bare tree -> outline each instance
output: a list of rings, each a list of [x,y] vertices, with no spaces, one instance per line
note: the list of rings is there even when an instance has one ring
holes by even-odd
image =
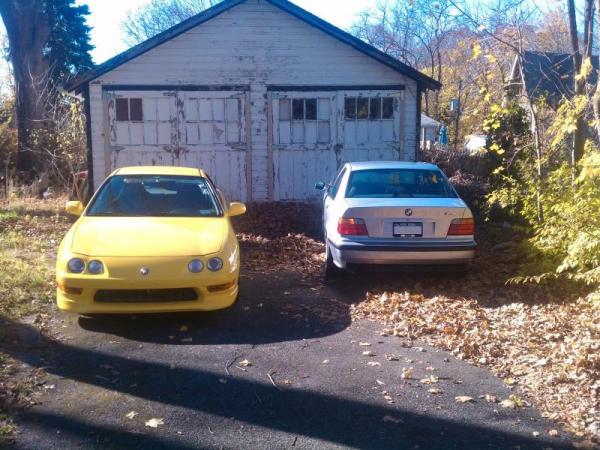
[[[574,0],[567,0],[568,18],[569,24],[570,40],[573,62],[574,95],[585,95],[585,79],[580,76],[582,67],[582,55],[579,43],[579,35],[577,25],[577,18]],[[569,160],[572,168],[573,176],[574,180],[576,176],[576,167],[577,163],[583,156],[585,144],[587,127],[583,116],[577,119],[576,129],[573,134]],[[592,23],[593,0],[585,0],[584,37],[583,47],[585,54],[591,56],[592,43],[591,40],[592,36],[590,30],[593,29]]]
[[[486,36],[495,41],[509,52],[516,54],[521,72],[521,80],[525,80],[523,69],[524,54],[526,49],[526,33],[532,19],[539,11],[525,0],[498,0],[495,7],[490,9],[491,14],[487,17],[481,15],[469,8],[469,4],[464,0],[449,0],[459,13]],[[541,198],[542,188],[545,176],[543,168],[543,158],[544,154],[540,127],[541,123],[536,103],[531,93],[526,88],[522,89],[530,116],[536,160],[536,197],[537,217],[539,222],[544,221],[544,213]],[[499,26],[488,18],[503,17],[503,25]]]
[[[0,10],[10,43],[9,54],[15,81],[16,97],[17,125],[19,138],[18,163],[19,169],[26,171],[33,169],[35,159],[32,152],[31,131],[42,127],[46,116],[44,102],[49,64],[43,53],[43,49],[48,41],[50,34],[50,29],[47,17],[42,3],[38,0],[0,0]]]
[[[600,135],[600,90],[596,87],[596,91],[593,98],[592,102],[593,104],[596,122],[596,130],[599,137]],[[598,10],[597,18],[598,16],[598,29],[600,32],[600,0],[597,0],[596,7],[597,12]],[[591,19],[593,22],[593,13]],[[593,29],[593,24],[591,26]]]
[[[126,43],[133,46],[146,40],[168,29],[216,4],[220,0],[151,0],[149,3],[134,11],[130,12],[122,23],[122,28],[126,35]]]
[[[453,36],[451,31],[460,27],[460,18],[453,14],[450,1],[442,0],[434,2],[427,0],[416,0],[412,1],[397,1],[389,3],[380,3],[375,9],[364,11],[352,29],[353,34],[383,51],[412,66],[417,67],[426,72],[439,82],[443,82],[444,49],[456,43],[451,41]],[[438,118],[439,91],[435,91],[432,106],[427,95],[425,99],[425,111]]]

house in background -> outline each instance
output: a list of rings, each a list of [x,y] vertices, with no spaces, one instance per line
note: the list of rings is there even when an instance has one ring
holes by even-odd
[[[438,140],[439,132],[443,124],[424,114],[421,114],[421,123],[420,144],[422,150],[430,149]]]
[[[69,90],[85,97],[88,120],[89,162],[90,178],[95,188],[115,168],[132,165],[178,165],[204,168],[231,199],[247,201],[304,200],[315,197],[314,183],[319,180],[330,180],[343,162],[366,160],[415,160],[419,144],[421,95],[427,89],[440,89],[438,82],[285,0],[226,0],[98,66],[75,81]]]
[[[473,134],[465,136],[464,150],[471,154],[476,154],[484,150],[487,144],[488,136],[483,134]]]
[[[507,91],[509,98],[522,98],[528,94],[535,101],[545,98],[551,108],[556,109],[563,98],[572,98],[574,94],[573,63],[573,58],[571,54],[527,51],[523,54],[522,65],[519,58],[515,58]],[[587,82],[591,86],[595,86],[598,78],[599,56],[592,56],[591,61],[593,69]]]

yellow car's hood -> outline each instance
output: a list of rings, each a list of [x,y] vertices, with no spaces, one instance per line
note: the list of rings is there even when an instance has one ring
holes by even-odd
[[[220,252],[229,229],[225,218],[165,218],[143,217],[91,217],[83,216],[74,226],[71,250],[74,253],[98,257],[118,256],[201,256]]]

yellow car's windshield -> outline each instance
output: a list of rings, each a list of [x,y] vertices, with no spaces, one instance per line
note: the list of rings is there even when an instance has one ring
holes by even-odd
[[[219,203],[212,187],[206,178],[198,177],[153,175],[149,176],[121,176],[117,175],[110,178],[101,188],[87,211],[86,216],[107,216],[130,217],[138,216],[159,217],[218,217],[222,215]]]

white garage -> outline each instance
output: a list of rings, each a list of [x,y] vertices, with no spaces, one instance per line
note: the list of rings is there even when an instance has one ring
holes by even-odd
[[[285,0],[226,0],[216,6],[117,56],[77,79],[69,89],[84,96],[88,118],[89,168],[94,189],[115,168],[131,165],[173,165],[203,167],[231,199],[244,201],[309,200],[317,195],[313,188],[315,181],[330,179],[342,162],[370,160],[413,160],[417,158],[420,122],[420,98],[424,89],[440,89],[437,82]]]

